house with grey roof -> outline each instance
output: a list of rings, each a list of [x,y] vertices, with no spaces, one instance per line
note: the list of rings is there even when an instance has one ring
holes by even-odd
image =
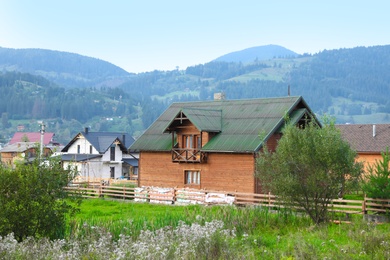
[[[255,179],[256,161],[258,153],[266,143],[268,148],[272,150],[276,148],[277,142],[282,136],[281,130],[287,119],[294,124],[301,125],[316,117],[302,97],[292,97],[238,100],[220,100],[196,102],[174,103],[130,146],[129,152],[139,152],[139,174],[138,181],[140,186],[177,187],[189,187],[199,189],[233,191],[261,193],[261,184]]]
[[[390,148],[390,124],[341,124],[335,126],[340,131],[342,138],[350,144],[351,148],[357,152],[358,156],[357,160],[363,162],[366,167],[370,164],[374,164],[376,160],[381,160],[382,158],[381,153],[386,151],[387,148]]]
[[[134,140],[129,134],[112,132],[92,132],[87,128],[85,128],[84,132],[80,132],[61,150],[61,158],[64,168],[68,168],[76,170],[80,176],[86,179],[111,179],[127,177],[128,178],[138,173],[138,160],[137,155],[131,154],[128,153],[128,149]]]

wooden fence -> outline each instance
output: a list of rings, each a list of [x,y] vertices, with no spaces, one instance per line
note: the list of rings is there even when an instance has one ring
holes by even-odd
[[[272,209],[278,209],[284,207],[283,203],[278,199],[276,195],[268,194],[261,194],[234,192],[226,192],[205,190],[201,190],[185,188],[174,188],[134,187],[136,188],[114,186],[92,185],[88,186],[84,185],[79,185],[65,188],[72,194],[79,193],[82,197],[89,198],[108,198],[124,200],[132,200],[138,202],[143,202],[165,204],[187,205],[192,204],[204,204],[208,205],[219,204],[252,205],[264,207]],[[385,213],[390,212],[390,200],[365,198],[362,200],[352,200],[336,199],[332,200],[328,207],[330,211],[349,214],[368,214]]]

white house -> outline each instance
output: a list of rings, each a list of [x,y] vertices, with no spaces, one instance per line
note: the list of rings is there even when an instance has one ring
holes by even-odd
[[[75,169],[81,177],[88,179],[99,178],[108,179],[123,178],[121,177],[130,178],[138,173],[138,156],[129,154],[128,151],[129,146],[135,141],[130,135],[124,133],[108,132],[91,132],[85,127],[85,131],[77,134],[62,150],[62,155],[61,156],[64,168]]]

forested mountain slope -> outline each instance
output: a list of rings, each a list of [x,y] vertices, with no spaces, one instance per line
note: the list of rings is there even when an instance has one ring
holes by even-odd
[[[64,87],[76,87],[83,86],[87,87],[103,85],[114,86],[122,83],[124,79],[130,75],[129,73],[117,66],[105,61],[72,53],[40,49],[20,49],[0,48],[0,71],[18,71],[42,76]]]
[[[85,126],[90,126],[93,131],[127,131],[136,137],[154,121],[173,101],[191,101],[212,99],[215,92],[224,92],[227,99],[236,99],[286,96],[290,88],[290,95],[302,95],[312,109],[319,115],[326,113],[336,117],[338,123],[388,123],[390,110],[390,45],[385,46],[359,47],[349,49],[327,50],[314,54],[264,59],[249,58],[250,62],[225,62],[217,61],[191,66],[185,70],[159,71],[130,74],[115,66],[96,59],[65,54],[57,60],[59,53],[48,51],[42,56],[51,61],[35,64],[30,58],[25,61],[22,57],[34,56],[37,50],[31,49],[21,56],[5,59],[0,48],[0,113],[2,117],[0,136],[11,135],[19,124],[32,126],[27,130],[34,130],[36,120],[48,120],[49,130],[56,132],[57,137],[64,141]],[[114,85],[105,84],[111,79],[116,80]],[[84,61],[76,66],[75,63],[79,58]],[[68,87],[66,79],[72,82],[72,88]],[[27,74],[22,71],[32,71]],[[63,76],[65,80],[59,80]]]

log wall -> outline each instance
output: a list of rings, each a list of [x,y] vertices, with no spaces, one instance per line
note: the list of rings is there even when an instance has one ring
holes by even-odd
[[[255,186],[254,171],[255,159],[253,154],[209,153],[207,163],[173,163],[170,152],[140,152],[139,177],[139,186],[146,186],[171,187],[190,187],[200,189],[225,190],[244,192],[255,192]],[[185,185],[185,170],[200,171],[201,175],[200,185]]]

